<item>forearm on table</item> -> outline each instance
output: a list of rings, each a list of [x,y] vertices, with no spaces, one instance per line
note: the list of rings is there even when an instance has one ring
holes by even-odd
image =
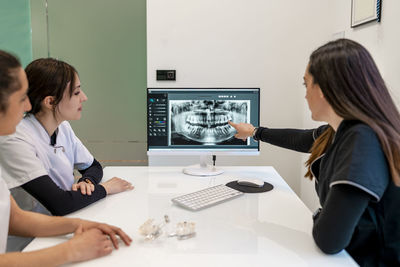
[[[16,252],[1,254],[0,257],[0,266],[15,267],[13,266],[46,267],[58,266],[66,263],[71,262],[70,248],[68,242],[64,242],[64,243],[48,248],[30,252]]]
[[[49,216],[34,212],[27,211],[20,209],[13,198],[11,197],[10,221],[9,226],[9,234],[20,236],[39,237],[52,236],[57,235],[61,235],[74,232],[81,222],[81,219],[64,218],[66,217]],[[27,221],[29,223],[27,226]]]
[[[66,191],[62,189],[55,184],[50,177],[46,175],[46,176],[39,177],[21,186],[29,193],[34,197],[43,205],[54,215],[58,215],[62,216],[78,210],[91,204],[105,197],[107,193],[105,189],[102,185],[98,184],[95,185],[95,189],[91,195],[84,195],[79,191]]]

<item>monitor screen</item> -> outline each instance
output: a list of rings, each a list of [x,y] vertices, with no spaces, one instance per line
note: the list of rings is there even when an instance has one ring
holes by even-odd
[[[253,152],[259,152],[259,143],[250,138],[244,141],[234,137],[236,130],[227,123],[231,121],[237,123],[243,122],[250,123],[255,126],[259,126],[259,102],[260,88],[148,88],[147,92],[148,148],[149,152]]]

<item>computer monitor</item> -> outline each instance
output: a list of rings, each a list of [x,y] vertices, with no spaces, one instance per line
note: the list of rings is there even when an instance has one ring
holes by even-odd
[[[203,176],[220,174],[224,171],[213,166],[209,167],[205,162],[208,155],[259,155],[259,143],[250,138],[244,141],[234,137],[236,130],[228,124],[228,120],[237,123],[243,122],[250,123],[257,127],[259,123],[260,103],[260,88],[147,88],[147,133],[148,155],[200,155],[200,166],[196,168],[185,168],[183,173]]]

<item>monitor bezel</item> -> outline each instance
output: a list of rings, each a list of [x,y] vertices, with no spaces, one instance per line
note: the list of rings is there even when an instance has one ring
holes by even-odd
[[[158,155],[162,156],[167,155],[228,155],[259,155],[260,151],[260,145],[257,141],[257,148],[232,148],[234,149],[218,148],[212,149],[190,148],[184,149],[176,148],[170,149],[172,148],[149,148],[148,133],[149,130],[147,101],[150,90],[214,90],[219,89],[227,91],[230,90],[245,90],[247,89],[252,91],[256,90],[258,93],[258,121],[256,127],[260,126],[260,104],[261,92],[260,87],[148,87],[146,97],[146,121],[147,127],[146,135],[147,151],[147,155]]]

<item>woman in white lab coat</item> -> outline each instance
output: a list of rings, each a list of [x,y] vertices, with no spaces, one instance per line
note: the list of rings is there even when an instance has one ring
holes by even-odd
[[[77,219],[58,217],[52,217],[20,209],[10,194],[4,181],[1,177],[5,169],[0,167],[0,266],[56,266],[70,262],[83,261],[112,253],[113,247],[118,248],[117,236],[118,234],[127,246],[132,241],[122,230],[116,227],[104,224]],[[30,109],[31,105],[27,96],[28,84],[25,73],[17,59],[13,56],[0,50],[0,136],[9,135],[14,132],[24,113]],[[75,232],[74,237],[67,241],[56,246],[36,251],[21,253],[5,253],[7,238],[8,233],[23,236],[46,236],[61,235]]]
[[[68,121],[80,119],[83,105],[87,98],[81,87],[80,80],[76,70],[70,65],[62,61],[50,58],[35,60],[26,67],[26,72],[29,84],[28,95],[32,108],[17,127],[16,133],[5,138],[0,145],[0,161],[6,169],[2,174],[9,188],[22,188],[36,199],[54,215],[64,215],[78,210],[103,198],[107,195],[133,189],[130,183],[122,179],[115,177],[105,183],[100,183],[103,175],[102,167],[76,136]],[[78,170],[83,176],[75,183],[74,169]],[[15,189],[11,190],[18,203],[20,198],[14,195]],[[33,210],[40,211],[34,207],[29,208]]]

